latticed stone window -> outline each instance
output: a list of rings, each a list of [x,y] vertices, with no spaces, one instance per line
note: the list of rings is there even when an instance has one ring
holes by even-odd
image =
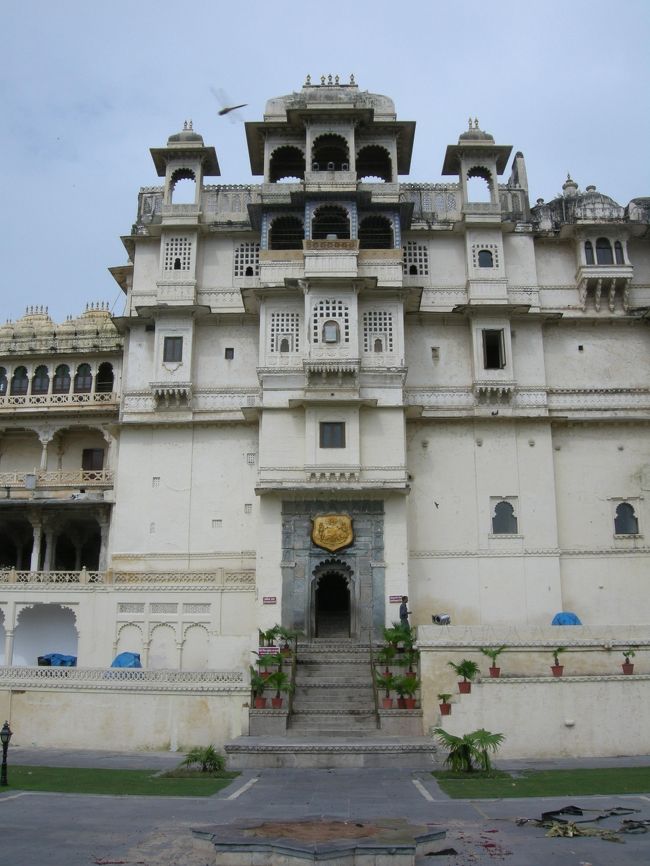
[[[272,312],[270,320],[270,351],[273,353],[296,352],[300,351],[300,314],[296,312]]]
[[[179,270],[182,271],[189,271],[191,266],[191,257],[192,243],[190,239],[186,237],[173,237],[165,242],[164,253],[164,270],[169,271]]]
[[[418,275],[425,276],[429,274],[428,247],[423,244],[419,244],[415,241],[407,241],[403,248],[403,275]]]
[[[253,242],[242,242],[235,248],[234,257],[234,277],[259,276],[259,253],[260,247],[259,243]]]
[[[335,322],[339,325],[340,333],[339,342],[349,343],[349,333],[350,329],[349,320],[349,307],[340,300],[334,299],[323,299],[316,304],[313,309],[312,332],[312,344],[317,345],[326,342],[322,333],[324,324],[331,322]]]
[[[364,352],[393,352],[393,317],[390,312],[378,310],[380,311],[368,311],[363,313],[363,346]]]
[[[482,244],[472,244],[472,264],[474,268],[487,267],[499,268],[499,249],[497,244],[491,243],[484,243]],[[488,263],[491,257],[491,264]]]

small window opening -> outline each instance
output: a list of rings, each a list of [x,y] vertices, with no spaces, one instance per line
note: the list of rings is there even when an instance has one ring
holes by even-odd
[[[181,260],[178,256],[174,260],[174,265],[173,270],[181,270]]]
[[[71,379],[70,370],[67,365],[59,365],[56,369],[53,381],[53,394],[66,394],[70,392]]]
[[[91,472],[96,471],[100,471],[103,469],[104,461],[104,449],[100,448],[89,448],[82,450],[82,470]]]
[[[345,209],[335,206],[322,206],[315,212],[312,223],[312,238],[316,240],[322,240],[327,239],[331,236],[340,239],[350,239],[350,225],[348,213]]]
[[[585,260],[587,265],[594,265],[594,255],[593,246],[591,241],[586,241],[584,246],[585,252]]]
[[[370,145],[362,148],[358,153],[356,161],[357,177],[358,181],[389,182],[392,180],[392,164],[390,156],[387,150],[380,146],[376,145]]]
[[[179,169],[173,173],[171,180],[171,202],[175,204],[194,204],[196,200],[196,181],[194,172],[190,169]]]
[[[480,250],[478,253],[478,264],[479,268],[493,268],[493,255],[491,251],[487,250]]]
[[[92,383],[93,379],[90,365],[86,364],[81,364],[78,368],[74,380],[74,393],[88,393],[92,391]]]
[[[290,347],[288,338],[282,338],[280,342],[280,346],[279,349],[280,353],[287,353],[290,351]]]
[[[345,422],[321,422],[319,426],[320,440],[320,448],[345,448]]]
[[[374,352],[379,353],[383,352],[383,344],[382,339],[378,338],[374,340]]]
[[[163,352],[163,361],[169,363],[178,363],[182,361],[183,349],[183,337],[179,336],[169,336],[164,337]]]
[[[304,229],[302,221],[298,217],[292,216],[287,216],[274,219],[269,230],[268,239],[268,245],[270,250],[301,250],[304,237]]]
[[[300,180],[304,179],[305,167],[305,157],[303,152],[298,148],[291,146],[283,146],[276,149],[272,154],[270,159],[269,174],[269,182],[274,183],[284,180]]]
[[[250,277],[254,276],[254,270],[252,266],[247,266],[245,271],[245,275],[246,277]]]
[[[606,238],[598,238],[596,242],[596,255],[597,263],[601,265],[609,265],[614,263],[612,249],[610,241]]]
[[[335,321],[331,320],[324,323],[323,328],[323,336],[322,338],[324,343],[334,344],[339,342],[340,338],[340,333],[339,324]]]
[[[29,380],[27,370],[24,366],[20,366],[15,369],[11,382],[11,395],[23,395],[27,394],[29,384]]]
[[[412,264],[409,268],[409,275],[417,275],[418,273],[418,269],[416,265]]]
[[[483,330],[484,369],[502,369],[505,365],[505,354],[503,340],[503,330]]]
[[[109,393],[113,391],[114,377],[113,368],[111,364],[107,362],[104,362],[99,366],[95,382],[95,391],[99,393]]]
[[[32,381],[31,393],[35,395],[42,394],[47,394],[49,389],[49,378],[48,367],[41,365],[36,368]]]
[[[493,534],[517,534],[518,530],[518,522],[515,514],[513,505],[509,502],[505,501],[500,501],[495,505],[494,512],[492,519],[492,530]]]
[[[616,264],[624,264],[624,256],[623,247],[620,241],[616,241],[614,245],[615,257]]]
[[[492,180],[490,173],[485,167],[475,167],[468,171],[466,180],[467,186],[467,201],[472,203],[491,202],[492,198],[491,194]]]
[[[224,353],[224,358],[227,360],[233,360],[235,352],[233,347],[226,347]]]
[[[624,535],[629,534],[634,535],[638,534],[638,519],[635,514],[633,506],[627,502],[622,502],[616,507],[615,524],[615,534],[620,535]]]
[[[319,137],[314,141],[312,149],[312,163],[318,163],[322,171],[326,166],[328,170],[343,170],[343,164],[349,164],[349,154],[347,141],[344,137],[334,134],[327,134]]]
[[[358,233],[360,249],[391,249],[393,246],[393,233],[391,223],[389,219],[383,216],[370,216],[361,220]]]

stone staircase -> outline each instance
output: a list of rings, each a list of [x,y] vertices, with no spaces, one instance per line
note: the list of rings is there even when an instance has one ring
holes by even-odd
[[[230,769],[373,767],[394,767],[426,770],[433,767],[436,751],[432,738],[406,735],[412,714],[406,713],[402,724],[395,718],[398,733],[390,735],[385,731],[378,730],[371,676],[369,647],[343,638],[321,638],[299,645],[293,710],[288,719],[288,730],[257,736],[243,736],[224,745]],[[261,711],[271,720],[278,711]]]
[[[293,712],[289,722],[289,732],[296,734],[317,734],[321,736],[370,736],[377,733],[378,726],[372,687],[369,647],[340,639],[333,640],[319,639],[299,647],[295,692],[293,698]]]

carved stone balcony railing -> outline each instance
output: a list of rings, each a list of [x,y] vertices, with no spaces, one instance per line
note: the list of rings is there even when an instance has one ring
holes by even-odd
[[[212,693],[247,692],[250,688],[242,671],[233,670],[225,671],[210,670],[206,671],[153,670],[139,669],[52,667],[32,667],[24,666],[6,667],[0,666],[0,688],[56,689],[130,691],[170,691]]]
[[[81,585],[98,584],[105,584],[105,572],[89,571],[84,568],[79,571],[24,571],[13,568],[0,570],[0,583],[9,584],[33,584],[50,586],[54,584],[77,584]]]
[[[196,204],[172,204],[162,204],[162,220],[163,224],[193,224],[198,222],[201,213],[200,206]]]
[[[32,472],[0,472],[0,487],[36,489],[34,488],[78,488],[82,487],[101,488],[112,488],[114,481],[114,470],[44,470],[36,469]]]
[[[82,406],[102,409],[116,407],[118,402],[118,395],[114,392],[94,392],[88,393],[50,394],[34,395],[8,395],[0,396],[0,410],[8,410],[15,411],[36,409],[73,409],[77,410]]]

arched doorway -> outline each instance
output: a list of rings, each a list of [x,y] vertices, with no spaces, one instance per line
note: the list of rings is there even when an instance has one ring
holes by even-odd
[[[318,566],[314,571],[312,598],[312,636],[318,638],[349,638],[354,634],[353,599],[353,583],[351,569],[345,563],[337,561],[326,561]]]

